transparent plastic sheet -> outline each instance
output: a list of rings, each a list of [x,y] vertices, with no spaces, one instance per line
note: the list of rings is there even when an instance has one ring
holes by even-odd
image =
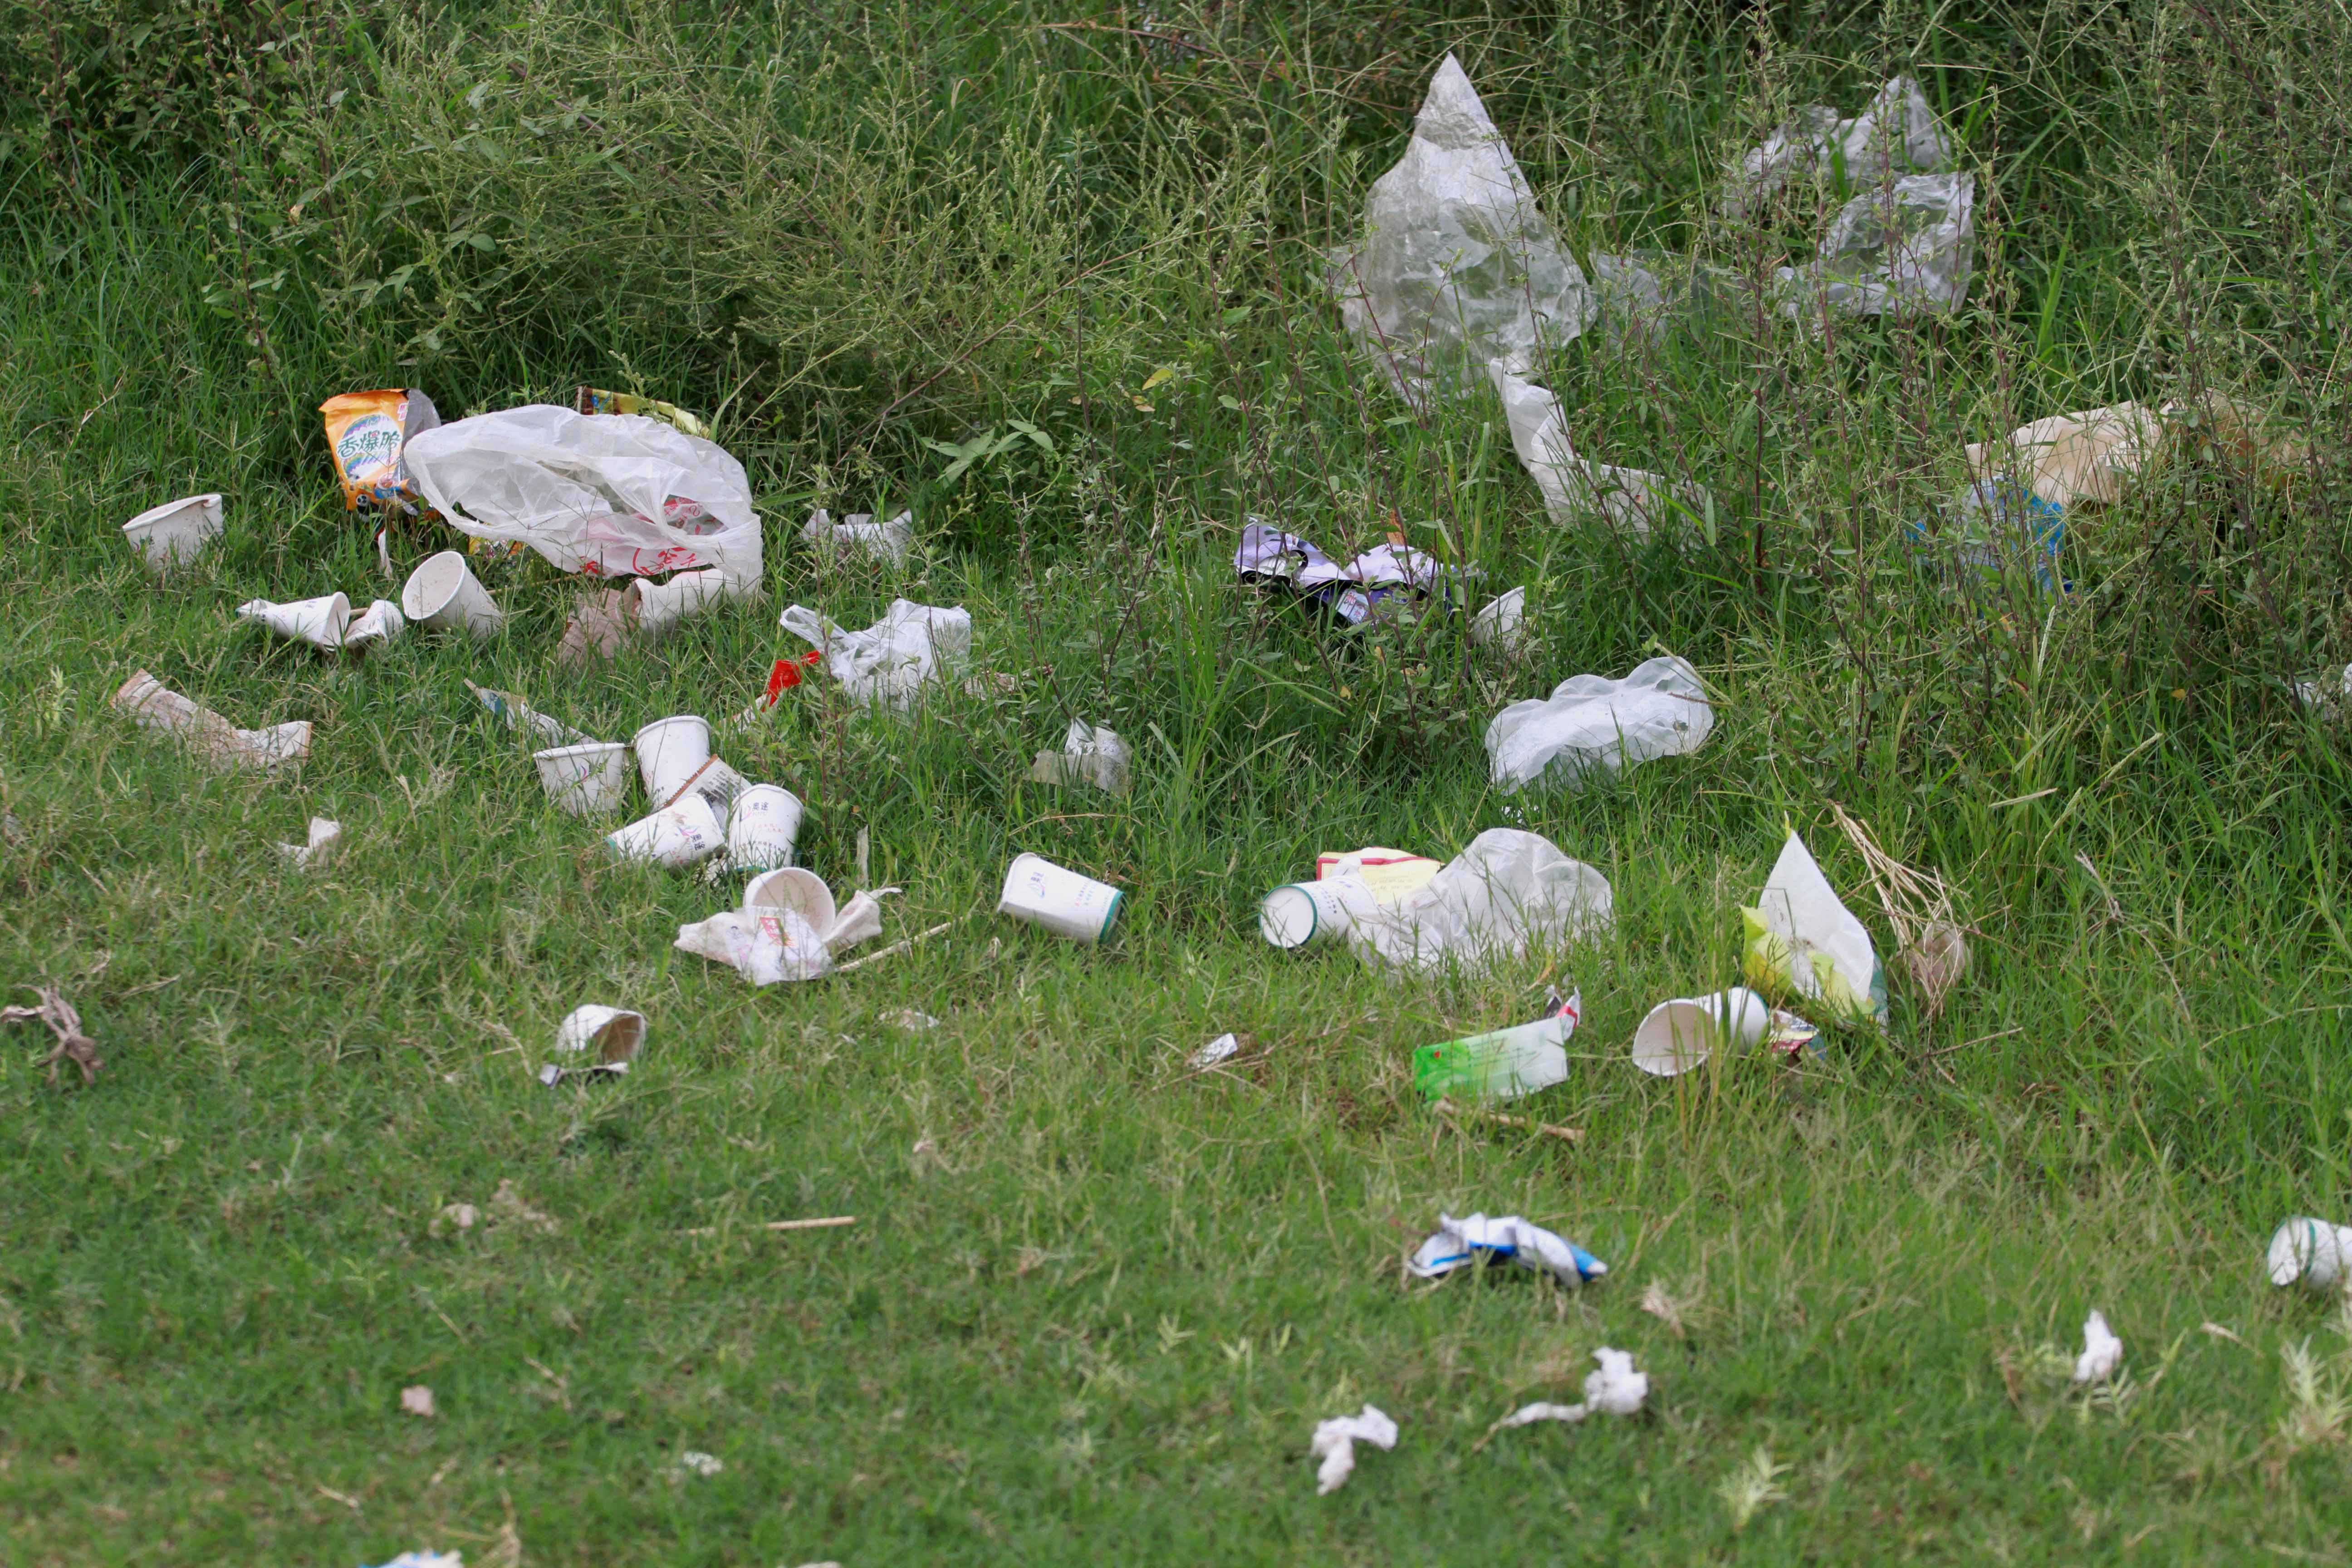
[[[1855,196],[1838,213],[1820,244],[1815,260],[1801,268],[1778,268],[1781,313],[1801,321],[1824,310],[1842,315],[1878,315],[1953,311],[1963,302],[1972,270],[1974,242],[1974,174],[1958,172],[1900,177],[1887,186]]]
[[[1492,381],[1501,398],[1517,458],[1536,482],[1550,518],[1562,524],[1596,514],[1636,538],[1646,540],[1658,529],[1677,537],[1702,532],[1714,514],[1714,498],[1701,486],[1645,471],[1593,463],[1576,455],[1558,398],[1550,391],[1497,367],[1492,370]]]
[[[967,610],[926,605],[901,598],[893,601],[882,620],[863,631],[848,632],[816,610],[795,604],[784,610],[778,624],[817,647],[823,655],[822,668],[830,672],[854,700],[865,706],[878,702],[902,709],[912,706],[922,686],[969,659],[971,643],[971,619]]]
[[[1581,270],[1536,205],[1529,185],[1457,59],[1449,54],[1433,75],[1403,156],[1370,187],[1360,242],[1334,254],[1331,280],[1347,328],[1400,392],[1417,402],[1433,386],[1467,387],[1491,361],[1525,374],[1539,363],[1545,347],[1563,344],[1581,333],[1593,317],[1597,300]]]
[[[1517,956],[1537,942],[1561,942],[1606,930],[1613,921],[1613,894],[1606,877],[1591,866],[1571,858],[1541,836],[1507,827],[1484,831],[1425,885],[1396,901],[1360,913],[1349,932],[1349,942],[1360,958],[1408,969],[1428,969],[1450,963],[1475,968],[1498,958]]]
[[[1772,133],[1762,145],[1749,150],[1734,169],[1722,204],[1727,215],[1738,218],[1754,210],[1786,184],[1801,180],[1826,179],[1841,174],[1850,187],[1876,182],[1888,174],[1943,173],[1952,167],[1952,147],[1916,79],[1899,75],[1883,84],[1864,109],[1853,118],[1841,118],[1830,105],[1807,105]]]
[[[1523,789],[1548,776],[1573,786],[1592,772],[1615,773],[1633,763],[1694,752],[1705,742],[1714,725],[1714,711],[1696,670],[1680,658],[1664,657],[1645,661],[1620,680],[1584,673],[1562,681],[1548,698],[1529,700],[1505,707],[1490,723],[1485,739],[1494,782],[1507,793]]]

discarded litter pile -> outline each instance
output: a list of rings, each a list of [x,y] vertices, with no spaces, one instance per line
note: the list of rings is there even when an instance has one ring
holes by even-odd
[[[1234,558],[1235,574],[1241,582],[1289,590],[1305,607],[1348,629],[1364,626],[1377,619],[1391,620],[1418,615],[1424,602],[1434,596],[1450,608],[1467,579],[1460,569],[1443,565],[1426,553],[1397,542],[1386,542],[1360,553],[1342,567],[1310,542],[1255,520],[1244,528]]]

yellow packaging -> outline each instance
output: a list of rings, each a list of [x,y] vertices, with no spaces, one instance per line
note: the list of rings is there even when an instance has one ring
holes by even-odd
[[[577,388],[574,411],[582,415],[633,415],[660,419],[689,437],[706,440],[711,439],[709,427],[699,416],[667,403],[633,395],[612,392],[583,385]]]
[[[413,389],[384,389],[338,395],[320,405],[332,459],[345,493],[347,510],[367,504],[414,512],[423,510],[423,503],[407,473],[402,454],[408,439],[439,426],[437,412],[423,392]]]
[[[1391,848],[1369,847],[1351,852],[1323,852],[1317,856],[1317,877],[1318,880],[1340,874],[1343,868],[1357,870],[1381,903],[1395,903],[1431,881],[1442,868],[1439,861]]]

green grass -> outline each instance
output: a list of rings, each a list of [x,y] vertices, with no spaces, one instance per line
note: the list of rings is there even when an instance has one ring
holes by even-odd
[[[2344,736],[2280,700],[2280,680],[2345,657],[2343,400],[2331,368],[2342,76],[2295,79],[2297,117],[2260,120],[2212,36],[2185,9],[2108,37],[2092,12],[1791,18],[1769,50],[1696,14],[1429,15],[1364,5],[1191,22],[1221,58],[913,7],[790,22],[582,4],[464,32],[422,7],[299,66],[258,153],[62,192],[20,158],[0,241],[0,982],[62,985],[108,1061],[96,1086],[43,1082],[31,1025],[0,1035],[0,1559],[13,1563],[370,1563],[427,1545],[492,1563],[2338,1562],[2352,1546],[2352,1344],[2335,1304],[2269,1286],[2261,1247],[2290,1213],[2352,1219]],[[1588,451],[1699,476],[1726,500],[1724,537],[1685,554],[1547,522],[1490,404],[1406,412],[1339,342],[1308,264],[1392,153],[1431,50],[1458,45],[1562,225],[1588,242],[1746,253],[1697,198],[1706,171],[1778,101],[1853,100],[1917,38],[2002,196],[1966,316],[1817,341],[1772,322],[1706,322],[1635,353],[1586,342],[1554,368]],[[766,594],[582,676],[551,662],[576,584],[530,561],[486,570],[509,629],[479,647],[417,637],[345,665],[236,623],[240,600],[387,592],[328,471],[314,405],[352,386],[424,384],[451,416],[566,395],[583,379],[715,410],[769,520]],[[795,600],[859,627],[897,595],[971,608],[987,696],[946,686],[909,719],[856,713],[821,678],[724,755],[809,801],[801,859],[845,890],[863,829],[891,939],[952,920],[950,932],[845,976],[758,992],[669,943],[735,889],[618,865],[541,797],[525,747],[473,707],[467,678],[611,739],[675,711],[730,715],[756,694]],[[1956,886],[1977,964],[1938,1019],[1899,985],[1889,1029],[1843,1028],[1801,1072],[1748,1060],[1654,1081],[1626,1059],[1647,1007],[1734,980],[1739,920],[1792,823],[1890,950],[1832,799]],[[2070,534],[2066,597],[2008,581],[1972,597],[1914,565],[1902,527],[1958,482],[1958,446],[2042,412],[2210,384],[2263,399],[2315,439],[2308,485],[2282,500],[2197,461]],[[1538,830],[1612,879],[1615,931],[1477,975],[1399,976],[1259,942],[1255,901],[1323,850],[1381,842],[1444,857],[1507,823]],[[1231,582],[1233,529],[1259,511],[1338,546],[1377,538],[1393,510],[1417,541],[1531,590],[1534,646],[1500,659],[1439,621],[1344,648]],[[1722,696],[1707,747],[1572,794],[1497,796],[1478,741],[1497,706],[1663,647],[1690,657]],[[1521,1020],[1561,980],[1585,997],[1569,1082],[1514,1108],[1584,1131],[1573,1145],[1433,1117],[1410,1087],[1413,1047]],[[1521,1274],[1412,1284],[1400,1263],[1444,1211],[1524,1214],[1597,1252],[1611,1274],[1572,1296]],[[631,181],[563,161],[471,167],[466,91],[496,66],[515,92],[598,94]],[[281,778],[218,777],[106,705],[135,667],[248,724],[312,719],[311,758]],[[1126,889],[1124,931],[1098,951],[1054,941],[992,912],[1006,861],[1031,849]],[[811,503],[859,510],[882,489],[914,498],[924,542],[909,566],[820,565],[790,538]],[[625,1080],[540,1087],[556,1020],[590,1000],[646,1011],[650,1043]],[[123,518],[199,488],[228,492],[229,531],[196,570],[156,583],[121,548]],[[1520,1403],[1571,1398],[1598,1345],[1629,1348],[1654,1383],[1643,1417],[1482,1436]],[[469,200],[531,214],[399,297],[335,298]],[[1124,799],[1022,782],[1074,715],[1112,724],[1138,751]],[[1313,1424],[1370,1401],[1402,1428],[1335,1497],[1314,1495]],[[315,230],[262,236],[317,173],[276,153],[312,135],[370,195]],[[2127,1384],[2087,1401],[2043,1369],[2098,1308],[2126,1342]],[[935,449],[1018,417],[1052,433],[945,486]],[[306,878],[272,853],[315,813],[343,822],[343,855]],[[828,89],[730,121],[771,55]],[[2347,41],[2318,10],[2261,24],[2317,60]],[[1209,1075],[1184,1059],[1227,1029],[1255,1051]],[[849,1213],[856,1227],[776,1236],[761,1222]]]

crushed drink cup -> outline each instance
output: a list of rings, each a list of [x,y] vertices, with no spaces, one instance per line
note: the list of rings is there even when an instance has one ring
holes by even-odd
[[[1019,855],[1009,867],[997,911],[1079,942],[1096,943],[1109,934],[1123,902],[1122,890],[1052,863],[1034,854]]]
[[[122,532],[151,569],[161,574],[175,566],[192,563],[224,528],[224,500],[220,492],[208,492],[171,501],[145,510],[124,524]]]
[[[684,714],[658,720],[640,729],[630,740],[648,800],[666,805],[673,802],[712,757],[709,724],[698,715]]]
[[[707,760],[688,778],[664,805],[672,804],[688,793],[700,795],[709,805],[723,827],[727,823],[734,802],[743,791],[751,787],[750,782],[723,760],[714,755]]]
[[[306,756],[312,733],[309,721],[291,721],[260,731],[239,730],[220,715],[166,687],[142,668],[134,672],[113,697],[112,703],[142,725],[183,737],[203,761],[215,767],[276,768]]]
[[[1799,835],[1791,830],[1754,907],[1743,908],[1743,974],[1750,986],[1808,997],[1843,1017],[1874,1017],[1883,1025],[1888,1016],[1886,981],[1866,927],[1842,902]]]
[[[351,619],[341,645],[347,651],[362,653],[395,639],[406,630],[407,621],[395,603],[377,598],[365,610]]]
[[[584,1005],[559,1023],[554,1050],[565,1056],[585,1056],[591,1058],[584,1066],[572,1068],[553,1060],[543,1066],[540,1080],[551,1087],[574,1070],[592,1076],[615,1076],[625,1073],[641,1048],[647,1028],[646,1017],[638,1012],[599,1005]]]
[[[1360,875],[1348,874],[1306,883],[1287,884],[1270,890],[1261,901],[1258,928],[1265,940],[1274,947],[1288,950],[1343,941],[1359,917],[1374,908],[1380,900],[1369,883]]]
[[[803,804],[790,791],[774,784],[750,785],[736,795],[731,805],[728,826],[728,858],[730,868],[762,871],[791,866],[803,814]]]
[[[672,869],[689,866],[724,849],[725,835],[708,803],[698,795],[689,795],[680,801],[631,823],[607,837],[606,844],[622,858],[648,861]]]
[[[2273,1233],[2267,1252],[2267,1268],[2273,1284],[2283,1287],[2300,1283],[2314,1290],[2333,1291],[2344,1289],[2348,1271],[2352,1273],[2352,1227],[2306,1216],[2291,1217]]]
[[[1419,1279],[1437,1279],[1483,1261],[1496,1261],[1549,1275],[1569,1289],[1607,1274],[1607,1267],[1599,1258],[1552,1232],[1514,1215],[1490,1219],[1481,1212],[1459,1220],[1442,1214],[1439,1226],[1407,1261],[1407,1270]]]
[[[547,796],[561,809],[578,816],[606,816],[625,802],[631,770],[629,747],[620,742],[590,742],[534,751],[532,758]]]
[[[821,879],[801,868],[786,868],[755,878],[746,889],[740,908],[679,928],[675,947],[730,965],[756,986],[814,979],[833,973],[835,955],[880,933],[879,894],[859,891],[836,911],[832,893]]]
[[[413,572],[403,586],[399,607],[407,621],[436,631],[467,633],[479,638],[497,635],[503,624],[503,614],[473,573],[462,552],[449,549],[429,557]]]
[[[1414,1086],[1430,1102],[1451,1096],[1471,1099],[1514,1099],[1564,1081],[1569,1074],[1564,1046],[1580,1020],[1580,993],[1563,1001],[1555,994],[1543,1017],[1528,1024],[1417,1048],[1413,1058]]]
[[[337,651],[343,647],[351,619],[351,606],[346,595],[340,593],[284,604],[257,599],[236,606],[237,617],[261,626],[279,637],[308,643],[329,652]]]
[[[308,822],[306,844],[300,845],[279,843],[274,848],[297,870],[312,870],[321,868],[336,853],[342,833],[340,822],[313,816]]]
[[[635,599],[637,629],[648,637],[658,636],[685,618],[699,613],[730,595],[729,579],[715,566],[696,571],[677,573],[660,584],[643,577],[636,580],[628,591]]]

